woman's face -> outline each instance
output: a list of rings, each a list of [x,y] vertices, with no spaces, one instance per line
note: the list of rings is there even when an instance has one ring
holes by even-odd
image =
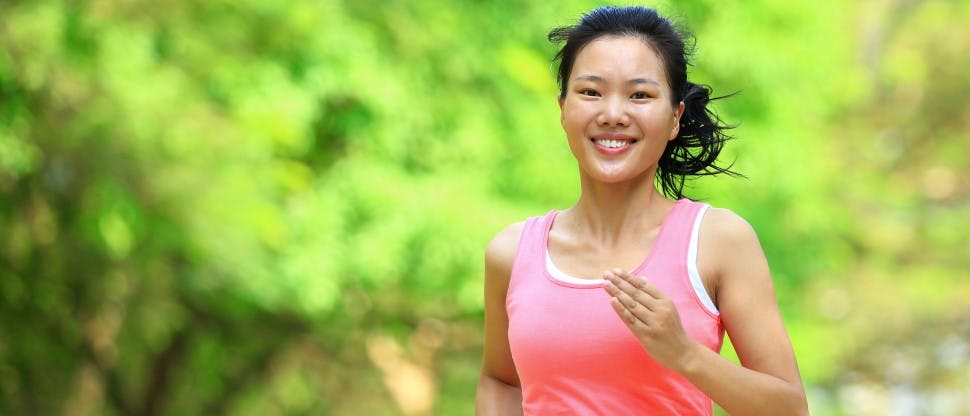
[[[604,36],[590,42],[578,52],[567,84],[566,95],[559,100],[561,111],[561,122],[571,149],[578,162],[581,174],[600,182],[616,183],[638,178],[653,177],[658,162],[668,142],[677,136],[683,105],[671,106],[671,94],[660,57],[642,40],[631,36]]]

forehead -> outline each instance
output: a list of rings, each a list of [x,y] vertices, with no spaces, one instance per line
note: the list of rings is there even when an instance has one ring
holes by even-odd
[[[662,61],[651,46],[642,38],[635,36],[602,36],[591,41],[577,53],[572,72],[571,77],[580,76],[589,73],[601,76],[616,75],[614,76],[646,75],[653,76],[659,81],[666,81]]]

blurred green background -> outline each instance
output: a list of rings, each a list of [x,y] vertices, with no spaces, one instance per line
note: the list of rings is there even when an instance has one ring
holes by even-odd
[[[481,353],[483,248],[508,223],[571,205],[579,195],[576,169],[559,126],[548,29],[573,22],[600,1],[294,1],[5,1],[0,7],[0,415],[175,415],[194,414],[471,415]],[[688,24],[699,40],[691,79],[739,96],[718,103],[719,114],[740,125],[723,156],[748,178],[706,178],[691,183],[689,195],[740,213],[756,227],[772,267],[780,303],[816,415],[968,415],[970,385],[970,182],[970,2],[893,0],[797,2],[758,0],[728,5],[709,0],[650,3]]]

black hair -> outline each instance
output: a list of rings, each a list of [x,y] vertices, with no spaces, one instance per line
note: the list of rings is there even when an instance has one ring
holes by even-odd
[[[569,76],[577,55],[581,49],[592,41],[603,36],[634,36],[646,42],[661,59],[671,92],[671,105],[676,106],[683,102],[685,107],[680,119],[679,133],[676,138],[668,143],[658,163],[657,178],[662,192],[669,197],[682,199],[685,180],[688,176],[712,175],[721,173],[739,175],[728,167],[715,164],[725,141],[731,139],[725,131],[734,127],[727,125],[712,111],[707,106],[710,101],[727,97],[711,97],[712,90],[709,86],[692,83],[687,78],[687,67],[693,51],[693,36],[685,29],[675,24],[652,9],[640,6],[619,7],[606,5],[583,15],[576,25],[554,28],[547,36],[552,43],[565,43],[552,60],[559,63],[557,79],[560,90],[560,98],[565,98]]]

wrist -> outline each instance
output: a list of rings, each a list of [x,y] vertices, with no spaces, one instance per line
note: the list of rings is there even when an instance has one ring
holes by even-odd
[[[688,344],[676,365],[675,371],[687,377],[697,373],[703,366],[702,362],[705,351],[705,348],[699,343],[693,341]]]

